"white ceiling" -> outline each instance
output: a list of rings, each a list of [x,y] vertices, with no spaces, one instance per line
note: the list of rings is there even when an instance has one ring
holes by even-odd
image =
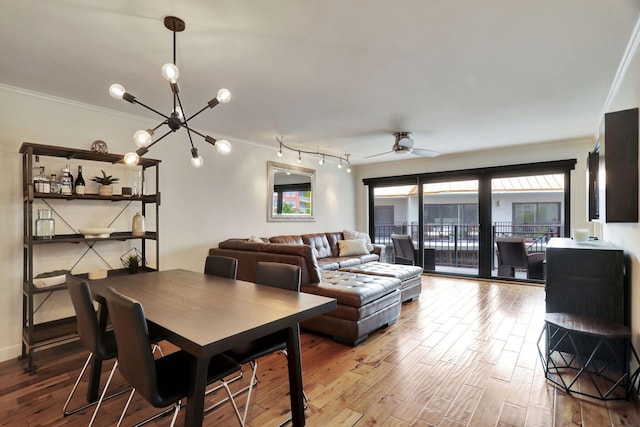
[[[277,147],[276,137],[284,136],[286,144],[312,151],[318,149],[337,155],[351,154],[352,164],[398,159],[392,154],[367,160],[363,157],[392,149],[394,131],[412,131],[416,147],[432,149],[443,154],[592,135],[640,11],[638,0],[393,0],[128,0],[0,0],[0,83],[115,110],[156,118],[140,107],[109,97],[108,86],[117,81],[142,102],[168,114],[173,102],[168,85],[159,72],[163,63],[172,61],[172,33],[163,26],[163,16],[174,15],[186,21],[186,30],[177,36],[177,64],[180,69],[181,96],[188,115],[201,108],[223,86],[232,91],[232,101],[201,114],[191,125],[213,137]]]

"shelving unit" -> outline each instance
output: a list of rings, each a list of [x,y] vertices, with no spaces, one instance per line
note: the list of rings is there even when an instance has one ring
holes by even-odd
[[[40,348],[64,344],[77,339],[76,322],[75,317],[67,317],[39,323],[35,323],[34,318],[35,313],[52,293],[66,289],[66,283],[39,289],[34,286],[34,266],[37,261],[34,256],[34,247],[42,245],[75,244],[85,243],[90,249],[101,241],[117,241],[140,240],[142,259],[147,260],[147,253],[151,250],[146,247],[150,241],[155,241],[155,263],[153,267],[143,266],[142,271],[153,271],[159,269],[159,209],[160,203],[159,180],[159,160],[141,158],[137,167],[141,169],[143,182],[147,179],[148,169],[154,167],[155,194],[145,194],[137,196],[127,197],[121,195],[103,196],[97,194],[69,195],[36,192],[33,183],[34,156],[63,158],[69,160],[78,160],[116,164],[122,164],[123,155],[30,143],[24,142],[19,151],[22,155],[23,177],[23,275],[22,348],[21,359],[27,359],[26,372],[33,374],[37,368],[33,360],[33,353]],[[86,238],[81,234],[56,234],[50,239],[40,239],[35,237],[34,220],[34,201],[43,202],[46,206],[51,201],[61,199],[71,201],[79,205],[93,201],[110,201],[116,203],[140,203],[140,212],[145,216],[149,209],[155,209],[155,230],[146,232],[144,236],[133,236],[130,231],[122,232],[118,231],[105,238]],[[109,270],[109,276],[129,274],[125,268]],[[45,294],[43,301],[36,308],[34,304],[34,295]],[[79,274],[76,276],[86,278],[87,274]]]

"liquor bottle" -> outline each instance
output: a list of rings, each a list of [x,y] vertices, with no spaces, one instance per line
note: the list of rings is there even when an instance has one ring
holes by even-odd
[[[69,164],[67,164],[66,167],[68,174],[70,178],[71,186],[71,192],[73,195],[74,191],[74,177],[71,172],[71,168]]]
[[[68,168],[64,167],[62,171],[62,175],[60,181],[60,190],[61,194],[67,195],[71,195],[72,193],[72,183],[71,176],[70,176]]]
[[[49,178],[46,177],[45,172],[45,167],[41,166],[35,191],[42,193],[50,193],[50,183]]]
[[[75,181],[75,193],[79,195],[81,195],[85,194],[85,181],[82,174],[82,166],[78,165],[78,174]]]
[[[60,183],[57,178],[57,174],[51,174],[50,177],[50,187],[51,193],[58,194],[60,193]]]

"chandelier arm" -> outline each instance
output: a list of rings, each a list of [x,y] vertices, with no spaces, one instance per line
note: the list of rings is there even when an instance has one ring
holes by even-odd
[[[150,148],[158,142],[163,139],[170,134],[174,132],[173,130],[169,130],[163,135],[154,141],[149,145],[145,148]]]
[[[163,117],[168,120],[169,118],[170,117],[148,106],[141,102],[136,99],[134,99],[133,102]]]
[[[191,134],[191,130],[188,125],[188,119],[185,118],[181,125],[187,130],[187,132],[190,144],[192,149],[195,148],[192,138]],[[177,99],[179,105],[182,112],[184,118],[185,111],[182,105],[182,103],[177,91],[173,93],[176,100]]]
[[[187,129],[203,138],[207,138],[205,137],[207,136],[194,129],[190,127],[189,127],[185,124],[183,124],[183,127],[187,128]]]
[[[208,102],[208,104],[191,116],[187,119],[184,120],[186,121],[191,120],[197,116],[208,108],[212,108],[219,104],[218,103],[217,98],[215,98]]]
[[[154,131],[158,129],[162,126],[167,124],[168,122],[168,120],[165,120],[152,129],[152,131]]]

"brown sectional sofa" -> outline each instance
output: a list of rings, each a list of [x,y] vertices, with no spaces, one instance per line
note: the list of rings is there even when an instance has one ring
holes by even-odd
[[[218,248],[209,249],[209,255],[223,255],[238,259],[238,279],[250,281],[255,281],[255,268],[258,261],[270,261],[287,263],[301,266],[301,291],[329,297],[336,298],[338,303],[337,309],[303,323],[301,327],[332,336],[334,340],[351,345],[356,345],[365,340],[370,332],[395,322],[400,313],[403,280],[393,275],[375,274],[364,269],[365,273],[350,272],[338,270],[370,265],[377,267],[372,270],[379,271],[384,265],[377,262],[383,254],[384,245],[373,245],[374,250],[367,254],[343,257],[339,255],[339,241],[343,239],[343,232],[330,232],[299,235],[276,236],[269,238],[229,239],[219,243]],[[421,288],[415,286],[415,273],[412,277],[410,297],[416,298]],[[394,269],[393,265],[385,264]]]

